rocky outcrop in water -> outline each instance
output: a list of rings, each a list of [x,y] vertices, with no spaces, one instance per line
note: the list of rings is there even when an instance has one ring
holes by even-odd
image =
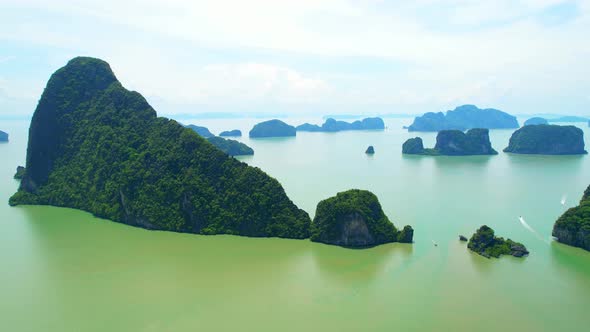
[[[529,253],[522,243],[515,242],[510,239],[505,240],[501,237],[496,237],[494,234],[494,230],[483,224],[469,240],[468,245],[469,249],[487,258],[493,257],[497,258],[503,255],[511,255],[515,257],[520,257],[527,256]]]
[[[590,251],[590,185],[585,191],[581,200],[578,206],[568,209],[555,223],[553,228],[552,235],[560,242],[572,246],[581,248]]]
[[[405,154],[419,154],[417,155],[423,154],[425,149],[424,148],[422,139],[419,137],[414,137],[416,138],[411,138],[407,140],[404,143],[402,147],[402,153]]]
[[[449,111],[445,114],[441,112],[436,113],[430,112],[415,118],[413,124],[408,127],[408,131],[422,131],[427,132],[431,131],[452,130],[452,129],[464,131],[473,128],[500,129],[515,128],[519,127],[516,117],[496,109],[480,109],[473,105],[463,105]]]
[[[411,243],[413,238],[413,229],[407,225],[401,232],[397,230],[384,213],[376,196],[370,191],[354,189],[339,193],[335,196],[322,201],[318,204],[311,228],[311,241],[348,247],[368,247],[390,242],[398,242]]]
[[[0,130],[0,142],[8,142],[9,137],[8,133],[5,132]]]
[[[534,125],[532,126],[524,126],[513,133],[509,141],[509,146],[503,150],[506,152],[520,154],[566,155],[575,154],[586,154],[583,134],[582,130],[574,126],[544,125]]]
[[[373,154],[375,153],[374,148],[373,146],[369,146],[366,150],[365,153],[368,154]]]

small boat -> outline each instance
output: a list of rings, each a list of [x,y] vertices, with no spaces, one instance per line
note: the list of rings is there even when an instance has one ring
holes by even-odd
[[[438,246],[436,242],[433,240],[432,239],[433,244],[435,247]]]

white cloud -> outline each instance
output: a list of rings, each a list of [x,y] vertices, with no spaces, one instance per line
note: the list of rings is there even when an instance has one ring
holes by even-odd
[[[295,1],[261,0],[226,0],[208,1],[156,0],[138,1],[92,0],[74,3],[66,0],[3,0],[8,8],[26,8],[48,15],[61,15],[98,20],[105,26],[67,27],[61,30],[42,21],[24,21],[0,32],[0,39],[27,40],[45,45],[59,46],[86,51],[109,60],[124,84],[146,94],[184,102],[235,103],[256,101],[365,104],[390,103],[393,108],[412,104],[431,105],[468,101],[509,105],[508,98],[521,98],[534,102],[590,88],[590,69],[586,59],[590,58],[590,45],[587,41],[587,33],[590,29],[590,0],[576,2],[579,13],[575,18],[556,26],[545,26],[534,17],[549,6],[564,3],[560,0],[502,0],[485,2],[473,0],[419,0],[411,2],[392,1],[302,0]],[[290,53],[334,57],[362,56],[377,57],[401,63],[406,68],[390,77],[356,74],[329,75],[284,63],[252,59],[229,61],[192,62],[178,56],[186,45],[195,45],[212,49],[229,47],[242,50],[267,49]],[[160,43],[139,45],[130,35],[146,39],[175,41],[176,49],[163,49]],[[128,31],[122,34],[112,33],[117,30]],[[586,93],[577,92],[581,100]]]

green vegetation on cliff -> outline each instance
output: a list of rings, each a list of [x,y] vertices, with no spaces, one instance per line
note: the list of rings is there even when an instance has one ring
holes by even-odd
[[[321,201],[317,206],[315,217],[312,223],[311,236],[312,241],[351,247],[363,247],[392,242],[404,242],[411,243],[413,238],[413,229],[407,225],[401,232],[397,230],[384,213],[377,197],[371,192],[364,190],[354,189],[339,193],[335,196]]]
[[[236,140],[226,139],[219,137],[214,136],[207,139],[208,141],[222,151],[231,156],[246,155],[254,155],[254,150],[245,144],[237,141]]]
[[[305,238],[309,236],[310,219],[306,212],[297,208],[286,195],[280,183],[257,168],[249,166],[223,153],[193,131],[172,120],[157,117],[156,113],[139,93],[126,90],[118,81],[106,62],[94,58],[78,57],[52,75],[42,95],[31,122],[25,174],[18,192],[10,198],[10,204],[42,204],[82,209],[100,217],[145,228],[205,234],[232,234],[250,236]]]
[[[214,134],[211,133],[208,128],[201,126],[194,125],[192,124],[188,124],[190,125],[186,125],[186,127],[194,131],[202,137],[207,138],[214,137]]]
[[[585,154],[583,131],[575,126],[543,125],[534,125],[530,126],[525,126],[515,131],[510,138],[508,147],[504,149],[504,152],[523,154],[567,155],[568,154]]]
[[[469,249],[487,258],[493,257],[497,258],[503,255],[511,255],[517,257],[522,257],[528,255],[529,253],[523,245],[510,239],[505,240],[501,237],[495,237],[493,229],[483,224],[469,240],[468,245]]]
[[[557,220],[554,225],[552,234],[559,242],[584,249],[590,251],[590,185],[585,191],[583,196],[578,206],[569,209],[561,216]]]

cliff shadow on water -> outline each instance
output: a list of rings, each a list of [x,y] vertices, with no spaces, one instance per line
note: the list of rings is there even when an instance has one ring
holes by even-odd
[[[408,261],[413,253],[413,244],[392,243],[384,244],[370,248],[363,249],[338,247],[319,243],[312,243],[311,250],[317,268],[326,278],[344,283],[355,282],[368,282],[376,278],[384,271],[385,267],[388,263],[394,263],[398,265]]]

